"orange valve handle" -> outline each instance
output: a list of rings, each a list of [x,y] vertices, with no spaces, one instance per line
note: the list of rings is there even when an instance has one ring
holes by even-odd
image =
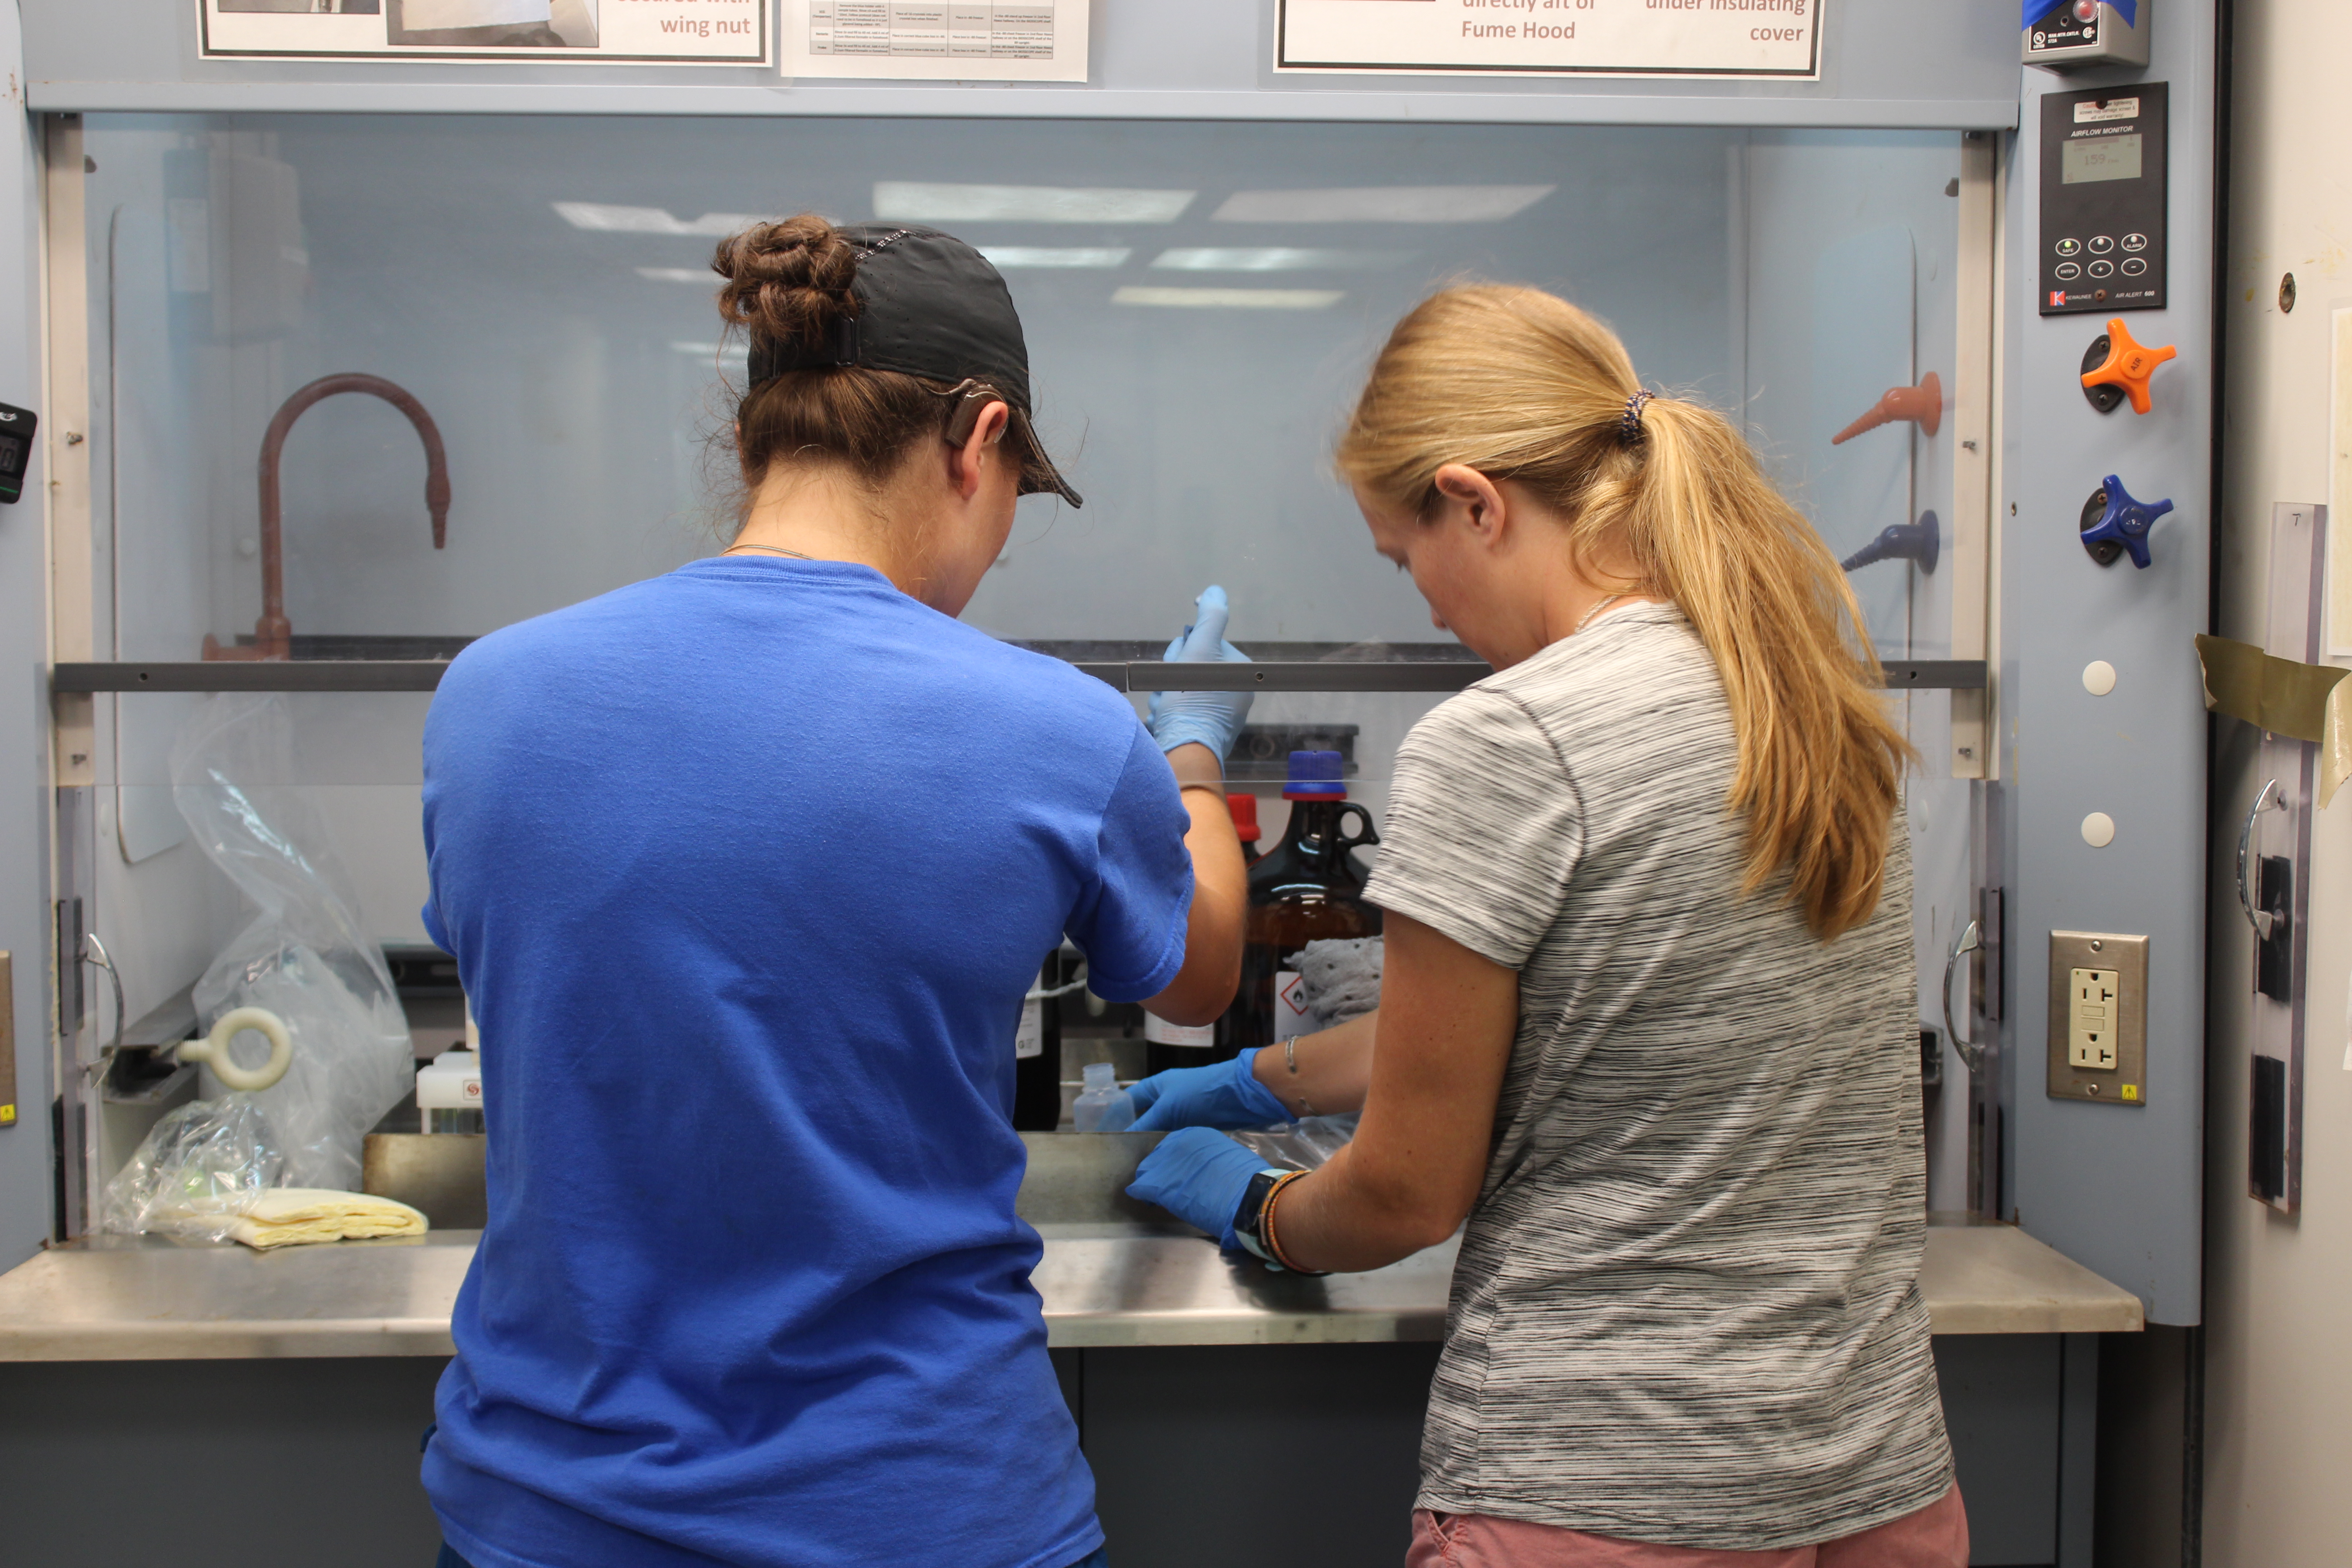
[[[2084,388],[2105,385],[2119,387],[2125,391],[2136,414],[2146,415],[2151,410],[2150,379],[2158,364],[2177,358],[2177,349],[2172,345],[2145,346],[2132,338],[2122,317],[2107,321],[2108,353],[2104,363],[2080,377]]]
[[[1931,437],[1938,432],[1944,404],[1939,376],[1930,370],[1916,386],[1890,388],[1873,407],[1832,438],[1832,446],[1843,444],[1864,432],[1898,420],[1916,422],[1923,433]]]

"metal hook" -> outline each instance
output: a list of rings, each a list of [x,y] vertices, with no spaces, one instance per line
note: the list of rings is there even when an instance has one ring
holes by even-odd
[[[2267,940],[2272,933],[2276,919],[2270,911],[2256,909],[2252,901],[2248,872],[2253,830],[2259,815],[2273,803],[2273,793],[2278,790],[2278,779],[2273,778],[2265,783],[2242,823],[2238,846],[2236,883],[2239,904],[2260,939]],[[2286,805],[2282,795],[2274,803],[2278,810],[2286,811]]]
[[[112,1040],[102,1051],[97,1060],[84,1065],[84,1071],[93,1076],[103,1071],[121,1047],[125,1030],[124,991],[118,969],[111,962],[100,939],[92,931],[84,933],[79,959],[104,970],[110,976],[115,1012],[115,1028]]]
[[[1971,919],[1948,953],[1941,990],[1943,1015],[1946,1035],[1973,1077],[1981,1070],[1982,1050],[1979,1045],[1962,1039],[1954,1026],[1950,994],[1952,983],[1958,960],[1963,954],[1982,950],[1981,929],[1979,921]]]

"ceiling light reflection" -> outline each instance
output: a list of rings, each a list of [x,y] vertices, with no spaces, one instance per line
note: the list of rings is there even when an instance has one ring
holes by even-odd
[[[979,247],[981,254],[1000,270],[1034,268],[1041,269],[1073,268],[1115,269],[1124,265],[1133,252],[1128,247],[983,246]]]
[[[1151,262],[1152,268],[1199,271],[1265,272],[1299,270],[1361,270],[1392,266],[1409,258],[1412,253],[1401,251],[1366,251],[1274,247],[1180,247],[1164,250]]]
[[[551,204],[559,216],[576,228],[593,231],[723,237],[766,220],[753,214],[707,213],[691,220],[680,220],[663,208],[559,201]]]
[[[1497,221],[1516,216],[1558,188],[1545,185],[1447,185],[1247,191],[1234,193],[1213,215],[1217,221],[1255,223],[1374,223],[1435,224]]]
[[[1290,310],[1318,310],[1329,306],[1343,298],[1343,290],[1129,286],[1119,287],[1111,297],[1113,304],[1168,308]]]
[[[1066,187],[879,181],[873,187],[873,207],[877,219],[929,223],[1005,221],[1059,223],[1164,223],[1173,221],[1198,194],[1191,190]]]

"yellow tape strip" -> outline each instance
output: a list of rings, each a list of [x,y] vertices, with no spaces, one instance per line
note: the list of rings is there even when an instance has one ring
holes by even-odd
[[[2270,656],[2252,644],[2203,634],[2196,637],[2207,709],[2254,724],[2270,733],[2320,743],[2320,804],[2324,809],[2352,770],[2352,691],[2344,685],[2347,668],[2307,664]]]

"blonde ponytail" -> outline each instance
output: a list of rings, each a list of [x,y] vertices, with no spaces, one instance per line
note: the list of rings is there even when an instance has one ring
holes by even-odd
[[[1785,869],[1810,928],[1825,942],[1868,919],[1878,899],[1903,768],[1912,752],[1888,714],[1878,665],[1844,574],[1812,527],[1769,483],[1748,442],[1720,415],[1687,400],[1656,396],[1640,408],[1638,439],[1626,440],[1621,428],[1639,382],[1622,346],[1603,323],[1570,303],[1532,288],[1475,286],[1444,289],[1400,321],[1375,365],[1336,452],[1342,477],[1381,504],[1423,513],[1433,500],[1436,469],[1454,462],[1530,489],[1564,520],[1571,560],[1630,559],[1630,577],[1603,586],[1668,599],[1689,619],[1717,664],[1739,748],[1727,807],[1746,816],[1748,837],[1743,890],[1754,890]]]

